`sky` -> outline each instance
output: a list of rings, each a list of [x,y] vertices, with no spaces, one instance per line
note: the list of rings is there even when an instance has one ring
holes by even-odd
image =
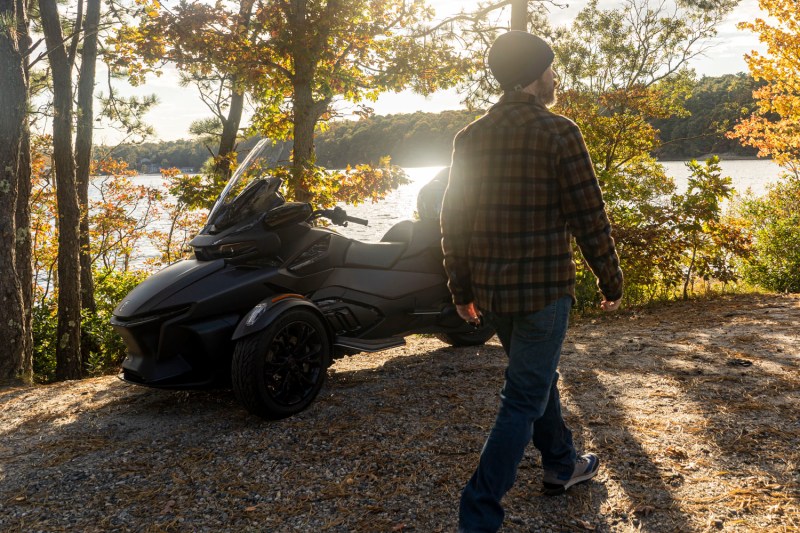
[[[123,95],[139,95],[156,94],[160,103],[146,116],[146,120],[154,126],[157,139],[168,141],[190,137],[188,130],[193,121],[209,117],[210,113],[200,100],[194,87],[179,87],[177,71],[168,67],[163,70],[162,76],[149,78],[147,84],[138,88],[118,87]],[[752,50],[763,50],[754,34],[736,28],[737,23],[765,16],[759,9],[757,0],[741,0],[739,5],[718,28],[718,32],[705,56],[693,60],[690,64],[699,75],[716,76],[729,73],[746,72],[747,66],[743,58],[744,54]],[[410,92],[386,93],[372,106],[377,114],[409,113],[417,111],[434,112],[462,108],[461,98],[455,90],[441,92],[425,97]],[[587,0],[571,0],[565,9],[551,8],[551,23],[555,26],[565,25],[587,4]],[[458,12],[462,6],[466,9],[475,4],[477,0],[429,0],[428,4],[434,7],[437,17],[443,17]],[[121,135],[108,127],[96,131],[95,136],[98,143],[114,144],[120,141]],[[606,8],[616,4],[606,0],[600,0],[601,7]],[[99,72],[98,80],[105,75]]]

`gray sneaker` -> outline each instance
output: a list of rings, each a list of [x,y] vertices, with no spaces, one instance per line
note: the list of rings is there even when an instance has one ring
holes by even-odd
[[[560,474],[550,471],[545,471],[543,478],[544,486],[544,493],[547,495],[557,495],[563,493],[572,486],[589,480],[595,476],[599,469],[600,462],[598,457],[594,453],[589,453],[578,458],[571,476],[567,474]]]

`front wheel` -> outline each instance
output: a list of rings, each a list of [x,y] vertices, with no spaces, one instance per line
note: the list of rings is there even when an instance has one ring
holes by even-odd
[[[495,333],[494,329],[490,326],[484,325],[471,332],[457,332],[439,333],[435,334],[436,338],[455,347],[462,347],[482,345],[490,339]]]
[[[231,372],[234,392],[238,400],[252,413],[267,419],[279,419],[291,416],[305,409],[315,398],[324,384],[331,359],[331,344],[322,320],[310,309],[294,308],[284,313],[265,329],[240,340],[234,350]]]

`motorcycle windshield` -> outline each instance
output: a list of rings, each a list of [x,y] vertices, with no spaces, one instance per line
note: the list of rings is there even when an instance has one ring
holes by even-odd
[[[256,215],[270,210],[284,204],[285,200],[280,192],[281,178],[269,177],[269,169],[274,168],[278,155],[274,147],[269,139],[262,139],[252,149],[230,178],[210,213],[205,227],[202,233],[212,233],[244,222]]]

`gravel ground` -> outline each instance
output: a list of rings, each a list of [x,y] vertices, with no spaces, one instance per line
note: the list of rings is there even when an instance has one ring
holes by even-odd
[[[480,348],[453,349],[432,338],[412,337],[406,346],[377,354],[362,354],[337,361],[318,400],[306,412],[285,421],[266,422],[245,413],[229,391],[175,392],[138,388],[107,377],[35,387],[0,389],[0,531],[337,531],[455,531],[457,501],[462,485],[470,475],[495,415],[505,358],[496,338]],[[598,453],[604,463],[597,478],[558,497],[543,497],[538,459],[532,448],[506,501],[505,532],[605,531],[800,531],[800,296],[750,295],[678,303],[579,321],[571,328],[562,359],[563,403],[580,448]]]

